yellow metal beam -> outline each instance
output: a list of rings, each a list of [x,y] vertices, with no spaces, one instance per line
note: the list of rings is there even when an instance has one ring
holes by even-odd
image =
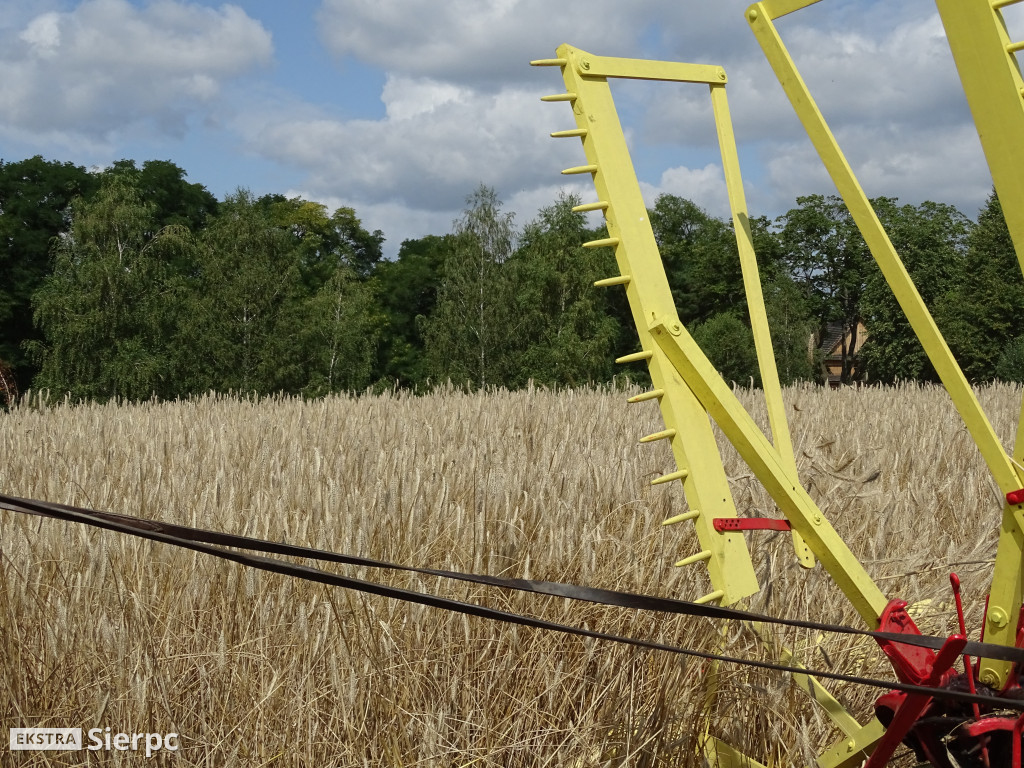
[[[764,0],[763,5],[772,20],[820,2],[820,0]]]
[[[586,77],[651,80],[694,83],[723,84],[727,82],[725,70],[720,66],[599,56],[579,51],[579,55],[571,59],[579,75]]]
[[[878,743],[885,734],[886,728],[876,718],[872,718],[867,724],[823,752],[817,759],[819,768],[859,768],[874,750]]]
[[[737,244],[749,314],[773,442],[792,478],[799,485],[798,473],[777,368],[753,243],[748,211],[742,184],[738,155],[725,86],[711,85],[710,90],[714,116]],[[815,565],[815,558],[798,532],[793,529],[792,536],[797,560],[803,567],[810,568]]]
[[[935,0],[972,114],[1021,267],[1024,272],[1024,83],[1018,63],[1009,50],[1012,44],[999,10],[993,8],[989,0]]]

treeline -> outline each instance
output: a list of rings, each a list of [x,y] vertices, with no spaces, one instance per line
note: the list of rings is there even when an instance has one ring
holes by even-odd
[[[255,197],[242,189],[220,201],[169,161],[121,161],[100,172],[38,158],[0,165],[0,394],[40,387],[78,398],[174,398],[215,391],[319,395],[374,386],[424,388],[447,381],[473,386],[576,385],[611,380],[616,357],[636,350],[635,332],[623,288],[594,289],[593,281],[619,273],[610,248],[582,249],[583,242],[605,236],[571,208],[580,201],[563,196],[520,228],[490,189],[476,189],[449,233],[404,241],[394,261],[382,259],[383,232],[365,230],[355,211],[277,195]],[[823,378],[815,340],[828,327],[850,330],[866,324],[870,339],[861,354],[843,356],[843,381],[933,380],[935,375],[840,200],[811,195],[779,219],[754,218],[752,226],[780,373],[785,382]],[[890,198],[873,201],[890,235],[966,372],[975,381],[1024,378],[1024,286],[998,202],[993,195],[976,223],[944,204],[900,205]],[[688,200],[663,194],[649,213],[681,318],[727,379],[757,383],[758,376],[732,225],[707,214]]]

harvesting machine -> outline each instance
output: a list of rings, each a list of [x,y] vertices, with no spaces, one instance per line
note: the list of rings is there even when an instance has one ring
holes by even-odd
[[[570,105],[577,127],[552,133],[555,138],[581,138],[586,162],[562,172],[592,177],[598,199],[575,210],[603,212],[609,236],[584,245],[613,248],[620,273],[596,282],[599,287],[624,286],[642,350],[618,359],[617,363],[646,362],[654,387],[629,401],[658,401],[665,428],[643,441],[669,440],[678,469],[655,480],[655,484],[681,482],[689,510],[665,521],[665,525],[693,524],[701,549],[679,561],[676,566],[706,565],[713,589],[695,602],[736,605],[760,589],[743,532],[761,529],[790,530],[796,559],[807,568],[819,561],[870,629],[908,636],[921,635],[903,600],[886,596],[799,482],[758,274],[726,94],[727,74],[720,66],[602,57],[562,44],[554,57],[531,64],[560,68],[566,90],[543,99]],[[698,83],[709,87],[771,432],[770,441],[743,408],[679,319],[610,90],[612,79]],[[920,763],[944,768],[1021,765],[1021,698],[1020,670],[1009,660],[963,656],[967,630],[962,627],[937,650],[879,640],[899,682],[922,687],[917,693],[895,689],[876,700],[874,720],[861,725],[812,677],[799,680],[844,735],[816,759],[820,768],[886,765],[901,741],[913,749]],[[778,33],[774,21],[821,0],[763,0],[747,8],[746,19],[869,248],[963,420],[1003,497],[993,575],[981,631],[986,642],[1013,649],[1024,645],[1021,566],[1024,549],[1024,429],[1019,427],[1012,455],[1005,450],[919,294]],[[1009,37],[1002,9],[1022,0],[935,0],[1022,269],[1024,265],[1024,82],[1016,56],[1024,44]],[[712,429],[712,420],[736,449],[781,511],[780,519],[738,516]],[[761,765],[732,746],[709,736],[704,747],[707,763],[724,768]],[[956,687],[988,695],[987,704],[952,703],[939,693]],[[964,657],[963,673],[953,667]]]

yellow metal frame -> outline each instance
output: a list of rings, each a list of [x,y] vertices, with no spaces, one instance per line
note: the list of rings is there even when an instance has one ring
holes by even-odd
[[[587,163],[564,170],[565,174],[591,174],[599,201],[578,206],[578,210],[602,210],[610,236],[584,244],[589,247],[613,247],[621,274],[597,281],[597,286],[625,286],[643,351],[619,358],[618,363],[647,362],[654,388],[630,401],[658,400],[666,428],[640,441],[669,440],[679,469],[654,481],[655,485],[681,479],[690,510],[664,521],[668,524],[693,521],[702,550],[675,563],[680,567],[706,561],[713,590],[697,602],[734,603],[759,589],[742,534],[715,532],[712,518],[737,516],[709,419],[710,414],[755,472],[792,525],[798,561],[812,566],[816,555],[868,624],[875,627],[888,601],[800,485],[769,332],[725,89],[727,77],[720,67],[599,57],[563,44],[554,59],[535,61],[535,65],[561,67],[566,91],[542,98],[546,101],[571,103],[577,128],[553,133],[554,138],[581,138]],[[679,320],[609,87],[609,77],[707,84],[710,91],[748,305],[774,444],[757,427]],[[846,768],[867,748],[857,739],[863,730],[815,680],[799,681],[820,702],[856,746],[844,760],[828,763],[829,768]],[[706,752],[714,765],[757,764],[709,736]]]
[[[1007,454],[963,373],[949,349],[776,30],[772,19],[816,2],[764,0],[747,8],[747,19],[772,68],[873,255],[1003,494],[1024,487],[1022,466]],[[1024,136],[1024,87],[999,12],[990,0],[937,0],[968,97],[978,124],[993,175],[1005,184],[996,191],[1016,208],[1006,213],[1008,223],[1013,220],[1018,231],[1015,242],[1019,258],[1024,250],[1024,148],[1019,137]],[[1024,506],[1004,504],[985,631],[987,641],[1013,646],[1022,599],[1022,556],[1024,552]],[[1010,663],[983,659],[980,675],[983,682],[997,688],[1004,684],[1010,671]],[[1018,458],[1024,441],[1018,428]]]
[[[715,532],[712,518],[737,516],[709,419],[715,422],[756,475],[793,528],[797,559],[807,567],[818,559],[869,627],[875,628],[888,601],[799,482],[772,349],[725,90],[727,76],[716,66],[600,57],[563,44],[555,57],[532,64],[561,67],[567,91],[543,99],[571,103],[577,127],[551,136],[581,138],[587,164],[564,170],[564,174],[591,174],[599,200],[576,208],[604,212],[609,236],[585,245],[614,248],[620,274],[596,282],[598,286],[625,285],[642,351],[620,358],[617,363],[647,362],[654,388],[630,401],[658,400],[666,428],[640,441],[669,440],[678,469],[656,480],[654,485],[681,480],[690,510],[666,520],[664,524],[693,521],[702,551],[676,562],[677,567],[706,562],[713,590],[697,602],[734,603],[759,590],[743,534]],[[704,84],[709,87],[773,441],[763,434],[679,320],[608,84],[609,77]],[[763,0],[747,8],[747,20],[797,114],[1003,494],[1024,487],[1024,404],[1013,458],[1003,448],[781,40],[772,21],[821,0]],[[1024,271],[1024,82],[1015,56],[1024,43],[1010,41],[999,8],[1024,0],[936,0],[978,129],[1021,266]],[[985,631],[986,640],[1012,646],[1024,588],[1024,506],[1004,504]],[[862,727],[812,677],[799,675],[795,681],[820,703],[845,737],[818,758],[820,768],[853,768],[869,754],[885,729],[875,720]],[[705,756],[717,766],[759,765],[726,744],[708,736]],[[997,689],[1007,680],[1010,664],[986,659],[981,664],[981,681]]]

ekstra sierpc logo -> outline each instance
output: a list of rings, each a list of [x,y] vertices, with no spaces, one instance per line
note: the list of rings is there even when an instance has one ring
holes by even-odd
[[[179,747],[178,733],[134,733],[112,732],[111,727],[90,729],[84,736],[82,728],[48,728],[11,728],[9,746],[11,751],[70,751],[86,749],[90,751],[125,751],[144,752],[147,759],[160,751],[177,751]]]

